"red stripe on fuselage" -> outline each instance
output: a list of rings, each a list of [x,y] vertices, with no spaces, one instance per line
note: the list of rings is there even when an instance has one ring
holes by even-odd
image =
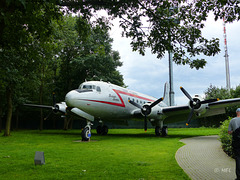
[[[125,107],[124,101],[123,100],[121,96],[119,95],[122,94],[136,98],[137,98],[151,102],[154,102],[154,100],[150,99],[140,96],[139,96],[135,94],[133,94],[119,90],[113,89],[113,90],[117,95],[119,98],[121,102],[122,103],[117,103],[105,101],[94,100],[90,100],[84,99],[82,100],[88,101],[102,103],[112,105],[121,107]]]
[[[135,94],[133,94],[119,90],[117,90],[113,89],[114,92],[121,98],[119,94],[122,94],[137,98],[151,102],[154,102],[154,100],[139,96]]]

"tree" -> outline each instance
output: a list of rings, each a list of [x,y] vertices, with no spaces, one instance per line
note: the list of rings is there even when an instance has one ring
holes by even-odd
[[[221,87],[222,88],[215,87],[217,86],[210,85],[210,86],[205,92],[206,99],[216,99],[218,98],[223,99],[227,99],[232,98],[232,96],[230,92],[225,88]],[[231,89],[231,93],[232,92],[235,90]]]
[[[214,99],[218,98],[221,100],[240,97],[240,86],[238,86],[234,89],[231,89],[230,92],[225,88],[219,88],[215,86],[211,85],[210,86],[205,92],[206,99]],[[206,126],[212,125],[219,126],[221,122],[222,121],[223,121],[229,117],[234,117],[236,114],[236,106],[229,106],[227,107],[226,108],[226,114],[219,115],[202,119],[201,118],[201,123]]]
[[[215,15],[215,19],[223,18],[222,8],[226,6],[225,11],[227,15],[234,14],[230,11],[234,9],[238,10],[237,3],[233,4],[221,1],[199,1],[201,0],[187,2],[184,0],[175,1],[177,0],[162,0],[164,1],[154,0],[148,1],[134,0],[122,1],[108,0],[74,1],[66,1],[62,0],[59,4],[61,6],[66,6],[74,12],[79,11],[87,17],[91,16],[96,10],[105,9],[112,18],[119,17],[120,19],[120,25],[123,29],[123,35],[132,39],[131,45],[134,51],[139,51],[140,54],[144,55],[146,47],[150,47],[153,53],[157,54],[157,58],[162,58],[167,50],[173,52],[173,59],[176,64],[188,65],[192,68],[197,68],[195,69],[203,68],[206,64],[206,60],[199,55],[213,56],[220,52],[219,45],[219,39],[217,38],[208,39],[202,36],[201,30],[204,28],[204,22],[207,18],[210,11],[213,11]],[[172,8],[177,6],[179,8]],[[231,19],[229,16],[228,20]]]
[[[103,19],[91,23],[87,21],[81,17],[73,17],[70,15],[64,17],[62,28],[58,34],[61,40],[59,46],[61,49],[58,54],[58,58],[60,63],[59,74],[57,84],[58,89],[58,93],[61,93],[61,97],[65,98],[64,97],[67,92],[73,89],[78,87],[80,83],[86,80],[102,80],[111,82],[120,85],[124,85],[122,76],[116,68],[123,64],[119,61],[120,57],[118,51],[113,51],[111,46],[112,40],[108,33],[109,28],[106,21]]]
[[[38,56],[35,49],[36,41],[46,41],[52,29],[51,24],[51,19],[58,19],[61,14],[60,9],[56,7],[54,3],[50,2],[40,1],[20,1],[22,0],[12,1],[7,0],[5,1],[1,1],[0,12],[0,22],[1,26],[0,35],[0,54],[1,60],[0,67],[0,71],[2,79],[2,83],[6,91],[7,116],[6,121],[6,126],[4,134],[6,136],[10,136],[10,131],[13,108],[13,99],[17,89],[21,85],[25,78],[32,75],[39,61]]]

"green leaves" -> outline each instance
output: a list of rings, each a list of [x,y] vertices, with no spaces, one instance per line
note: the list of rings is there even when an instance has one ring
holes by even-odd
[[[219,134],[222,147],[224,152],[231,157],[235,156],[233,155],[232,144],[232,136],[228,134],[228,127],[231,120],[231,119],[232,118],[228,117],[229,118],[224,121],[223,121],[221,126],[220,127],[220,134]]]
[[[56,30],[58,35],[59,40],[58,44],[59,48],[58,59],[60,63],[59,70],[57,85],[63,99],[67,92],[78,87],[80,83],[86,80],[102,80],[111,82],[119,85],[123,85],[123,78],[120,74],[116,69],[123,64],[119,61],[120,57],[118,52],[112,50],[112,45],[111,47],[112,40],[108,34],[109,26],[108,21],[103,18],[97,20],[91,23],[81,17],[73,17],[70,15],[64,17],[64,21],[60,24],[60,28]]]
[[[213,12],[215,20],[225,18],[227,22],[232,22],[240,19],[240,5],[238,0],[227,1],[217,0],[219,1],[199,0],[192,1],[178,0],[179,1],[171,0],[157,0],[145,1],[127,0],[117,1],[113,0],[91,1],[66,1],[62,0],[60,5],[67,5],[70,9],[79,10],[84,17],[92,17],[91,10],[94,12],[101,9],[105,9],[112,18],[119,17],[120,19],[120,25],[123,30],[122,35],[132,39],[131,44],[133,51],[137,51],[144,56],[146,47],[151,48],[152,52],[156,54],[158,58],[162,58],[165,55],[166,51],[172,51],[174,54],[174,60],[177,64],[188,65],[192,68],[200,69],[204,67],[206,63],[203,62],[204,56],[214,56],[220,52],[219,45],[219,41],[216,37],[210,40],[204,37],[201,32],[204,27],[204,23],[207,19],[210,12]]]

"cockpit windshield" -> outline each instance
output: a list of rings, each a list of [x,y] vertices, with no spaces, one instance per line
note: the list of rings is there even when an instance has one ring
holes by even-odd
[[[101,88],[98,86],[93,85],[89,84],[81,84],[79,87],[79,89],[84,90],[95,90],[99,92],[101,92]]]

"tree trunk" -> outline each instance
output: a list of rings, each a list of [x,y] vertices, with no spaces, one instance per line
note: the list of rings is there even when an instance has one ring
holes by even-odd
[[[2,121],[3,109],[4,108],[0,107],[0,134],[2,131],[1,132],[2,129]]]
[[[17,131],[19,128],[19,107],[17,107],[16,112],[16,127],[15,127]]]
[[[53,120],[53,129],[56,129],[56,117],[54,115]]]
[[[44,110],[40,109],[40,125],[39,130],[42,131],[43,129],[43,111]]]
[[[71,117],[70,122],[69,129],[71,129],[72,131],[73,127],[73,119]]]
[[[11,87],[8,86],[6,90],[7,102],[7,114],[6,125],[5,129],[4,136],[10,136],[11,121],[12,117],[13,106],[12,103],[12,96],[13,92]]]
[[[68,130],[68,126],[69,122],[67,117],[65,117],[64,120],[64,128],[62,129],[67,130]]]
[[[39,101],[42,106],[43,103],[43,88],[44,84],[43,80],[44,74],[44,67],[42,64],[41,73],[41,77],[40,81],[41,81],[39,92]],[[43,111],[44,110],[40,109],[40,128],[39,128],[41,132],[43,129],[43,119],[44,119],[43,115]]]

